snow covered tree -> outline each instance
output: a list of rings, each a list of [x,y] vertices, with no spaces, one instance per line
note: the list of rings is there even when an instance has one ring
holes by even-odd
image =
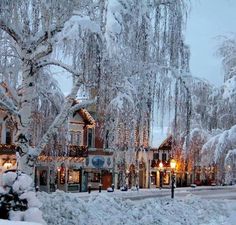
[[[184,44],[183,31],[187,9],[187,4],[182,0],[173,1],[167,0],[160,1],[152,0],[139,1],[123,0],[108,1],[86,0],[80,1],[68,0],[56,1],[20,0],[15,2],[4,0],[0,3],[0,36],[3,43],[0,48],[1,54],[1,77],[11,77],[11,81],[15,79],[14,86],[8,82],[10,90],[15,89],[16,101],[11,101],[2,95],[1,105],[16,117],[17,133],[15,138],[21,158],[21,167],[26,173],[31,174],[35,160],[53,136],[65,121],[71,111],[87,105],[93,102],[89,100],[72,107],[79,89],[83,88],[93,96],[97,96],[97,109],[102,116],[105,126],[103,136],[108,138],[114,147],[134,149],[136,147],[147,147],[151,121],[154,106],[153,102],[156,101],[162,115],[174,105],[171,93],[175,92],[175,82],[179,83],[177,88],[185,88],[182,98],[189,102],[189,96],[186,92],[186,88],[181,76],[188,71],[189,51],[188,47]],[[70,94],[64,100],[54,84],[46,81],[47,69],[53,66],[58,66],[71,73],[73,80],[73,86]],[[32,140],[31,132],[33,112],[44,109],[46,103],[51,125],[42,127],[40,134]],[[50,91],[41,89],[46,83],[51,87]],[[50,103],[50,96],[57,96],[53,103]],[[36,145],[35,147],[29,146],[33,141]],[[185,115],[189,115],[189,107]],[[59,102],[63,102],[60,108]],[[188,116],[187,121],[191,120]],[[188,121],[186,127],[189,127]]]
[[[21,157],[21,169],[28,174],[32,174],[35,160],[44,148],[51,137],[63,123],[67,118],[79,88],[84,82],[82,72],[72,66],[69,66],[59,61],[52,59],[55,43],[59,41],[63,28],[66,30],[73,25],[78,27],[82,30],[89,30],[91,21],[89,17],[87,20],[82,20],[80,16],[76,14],[76,9],[81,9],[82,14],[88,5],[93,3],[86,1],[81,2],[73,1],[40,1],[34,0],[28,1],[20,0],[15,2],[2,0],[0,4],[0,27],[2,40],[5,44],[1,48],[1,53],[3,60],[4,71],[1,71],[1,75],[6,79],[12,72],[7,70],[10,64],[12,68],[17,67],[19,71],[14,71],[12,76],[19,78],[20,81],[15,90],[17,98],[14,102],[9,99],[3,93],[1,96],[1,105],[15,116],[17,124],[17,133],[15,139],[17,146],[17,150]],[[36,100],[41,93],[49,97],[50,93],[40,91],[37,87],[42,79],[41,75],[45,67],[51,65],[60,66],[71,73],[74,79],[72,90],[57,113],[56,117],[40,139],[36,147],[30,146],[31,137],[30,130],[32,119],[32,111]],[[80,106],[74,106],[74,109],[86,106],[87,103],[82,102]],[[71,50],[71,45],[67,44],[64,49]],[[7,89],[12,90],[11,85]],[[41,85],[45,85],[44,81]],[[40,107],[38,101],[37,106]]]
[[[107,10],[107,14],[110,18],[106,22],[106,42],[108,50],[108,59],[112,59],[115,63],[107,62],[111,67],[110,71],[115,75],[111,77],[110,84],[119,83],[118,88],[111,90],[112,85],[100,89],[101,95],[106,95],[106,102],[110,103],[107,108],[107,114],[111,121],[114,120],[113,126],[122,125],[124,131],[119,133],[129,137],[129,139],[118,143],[134,148],[135,144],[135,139],[137,139],[136,147],[148,146],[148,143],[144,143],[145,138],[150,136],[150,126],[155,100],[163,116],[165,110],[172,107],[171,96],[171,89],[173,85],[173,80],[178,79],[184,72],[188,71],[188,64],[189,52],[188,47],[184,45],[183,36],[183,27],[185,22],[186,4],[182,1],[129,1],[117,0],[115,1],[108,1]],[[111,132],[111,133],[117,140],[126,138]],[[105,70],[103,76],[110,72]],[[109,97],[104,93],[112,93]]]
[[[201,153],[201,161],[202,165],[207,166],[214,164],[218,165],[217,166],[217,176],[219,181],[230,183],[235,175],[232,171],[235,166],[234,156],[235,154],[235,145],[234,141],[235,137],[235,126],[236,122],[235,120],[236,110],[235,106],[236,98],[236,77],[235,70],[236,60],[235,62],[236,54],[235,50],[236,46],[235,37],[224,37],[224,38],[219,47],[217,53],[221,58],[224,71],[224,84],[218,88],[214,88],[206,95],[208,103],[207,110],[201,110],[205,117],[207,116],[206,125],[208,125],[203,128],[210,134],[202,148]]]

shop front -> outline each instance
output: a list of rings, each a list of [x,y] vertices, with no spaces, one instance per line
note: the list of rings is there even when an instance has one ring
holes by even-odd
[[[82,190],[82,175],[83,171],[82,166],[83,166],[82,162],[77,162],[63,161],[65,162],[60,161],[56,161],[56,162],[47,163],[45,162],[41,162],[37,165],[36,170],[36,184],[39,188],[42,191],[49,192],[53,192],[57,190],[62,190],[66,192],[81,192]]]
[[[112,185],[112,178],[113,164],[113,160],[112,155],[89,155],[86,159],[85,161],[84,174],[87,185],[87,186],[90,185],[92,190],[96,190],[99,189],[99,185],[102,185],[102,189],[105,190]]]

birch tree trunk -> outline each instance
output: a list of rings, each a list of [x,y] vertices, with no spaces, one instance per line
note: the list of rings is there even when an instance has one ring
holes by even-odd
[[[32,101],[34,97],[35,93],[34,92],[34,87],[35,85],[34,81],[36,73],[33,69],[34,65],[33,64],[30,60],[23,60],[22,65],[22,88],[20,91],[19,95],[20,99],[19,106],[19,111],[18,130],[15,138],[16,142],[17,148],[21,157],[20,160],[20,164],[19,166],[21,170],[30,175],[33,173],[33,166],[34,166],[33,162],[31,162],[29,155],[30,144],[31,134],[29,133],[31,120],[32,120]]]

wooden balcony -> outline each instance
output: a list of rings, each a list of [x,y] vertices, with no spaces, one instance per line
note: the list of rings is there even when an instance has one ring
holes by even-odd
[[[86,146],[70,145],[68,145],[68,156],[71,157],[88,157],[88,147]]]
[[[17,146],[13,145],[0,144],[0,155],[12,155],[16,153],[16,147]]]

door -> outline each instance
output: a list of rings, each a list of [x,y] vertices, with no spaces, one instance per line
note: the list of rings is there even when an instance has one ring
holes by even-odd
[[[106,190],[109,186],[110,188],[112,184],[112,174],[110,173],[106,173],[102,175],[102,189]]]

